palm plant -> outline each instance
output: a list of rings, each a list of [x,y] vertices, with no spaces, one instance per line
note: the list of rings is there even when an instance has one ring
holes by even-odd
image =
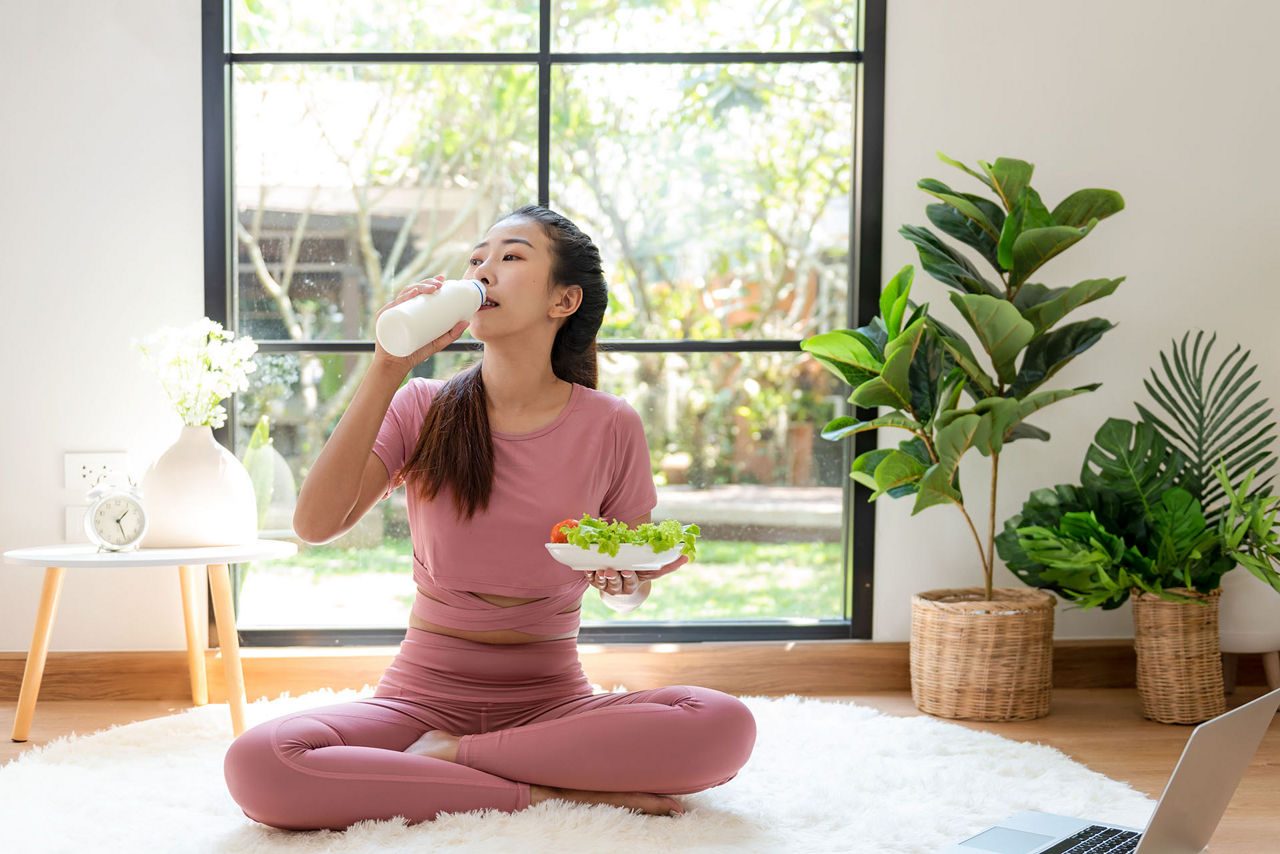
[[[1189,349],[1190,331],[1186,332],[1179,344],[1160,354],[1163,379],[1153,367],[1144,386],[1165,415],[1163,419],[1139,403],[1135,406],[1145,421],[1173,447],[1181,451],[1188,462],[1177,485],[1185,489],[1200,501],[1210,521],[1217,521],[1225,506],[1229,492],[1210,471],[1221,463],[1229,482],[1237,485],[1251,468],[1259,479],[1276,465],[1275,454],[1266,448],[1274,441],[1275,424],[1266,420],[1273,410],[1265,408],[1268,398],[1250,398],[1260,385],[1260,380],[1246,386],[1258,367],[1249,363],[1250,352],[1238,345],[1218,364],[1205,384],[1215,333],[1200,350],[1205,333],[1201,329]],[[1269,477],[1253,486],[1253,494],[1265,492],[1273,478]]]

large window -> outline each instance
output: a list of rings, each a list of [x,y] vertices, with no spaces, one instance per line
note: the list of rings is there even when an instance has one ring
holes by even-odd
[[[503,213],[534,200],[573,218],[600,246],[612,295],[601,339],[601,388],[630,400],[645,423],[660,502],[653,516],[699,523],[704,533],[697,563],[660,581],[642,609],[619,616],[588,596],[583,610],[583,640],[870,636],[870,510],[848,482],[850,448],[821,439],[820,428],[843,409],[848,391],[798,348],[804,336],[857,322],[877,283],[883,2],[859,3],[807,0],[762,4],[741,0],[522,0],[486,5],[419,0],[205,0],[207,246],[206,313],[259,341],[259,366],[221,438],[239,452],[252,445],[274,461],[258,479],[261,525],[267,536],[288,537],[296,490],[349,402],[372,356],[371,329],[375,312],[405,285],[435,274],[461,275],[475,240]],[[402,635],[414,592],[403,488],[331,545],[302,547],[295,559],[238,566],[238,619],[247,643],[393,643]],[[445,378],[480,356],[480,344],[466,337],[413,372]]]

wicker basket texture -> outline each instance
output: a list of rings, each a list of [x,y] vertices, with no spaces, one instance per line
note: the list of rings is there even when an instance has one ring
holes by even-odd
[[[1030,720],[1048,715],[1052,675],[1053,639],[1055,597],[1042,590],[997,588],[988,601],[982,587],[926,591],[913,596],[910,661],[913,700],[919,710],[939,717],[988,721]]]
[[[1225,705],[1218,622],[1219,589],[1205,595],[1185,588],[1174,591],[1195,598],[1196,602],[1172,602],[1148,593],[1135,592],[1132,596],[1137,664],[1137,683],[1145,717],[1164,723],[1191,724],[1202,722],[1225,712]]]

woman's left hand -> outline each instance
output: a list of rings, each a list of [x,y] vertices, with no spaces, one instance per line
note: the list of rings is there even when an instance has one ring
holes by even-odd
[[[585,572],[589,584],[613,595],[627,595],[634,592],[644,583],[675,571],[689,561],[688,556],[682,555],[657,570],[617,570],[613,568],[605,568]]]

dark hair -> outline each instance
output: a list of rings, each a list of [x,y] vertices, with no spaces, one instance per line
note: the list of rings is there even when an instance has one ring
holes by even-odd
[[[423,500],[433,499],[445,485],[451,488],[457,516],[469,518],[488,505],[494,478],[494,455],[480,361],[455,375],[438,391],[424,420],[416,447],[400,471]],[[578,285],[583,297],[575,313],[567,317],[555,336],[550,356],[553,373],[562,380],[596,389],[598,376],[596,337],[609,299],[598,248],[575,224],[563,216],[539,205],[526,205],[499,219],[526,218],[539,223],[550,241],[553,255],[549,285]]]

